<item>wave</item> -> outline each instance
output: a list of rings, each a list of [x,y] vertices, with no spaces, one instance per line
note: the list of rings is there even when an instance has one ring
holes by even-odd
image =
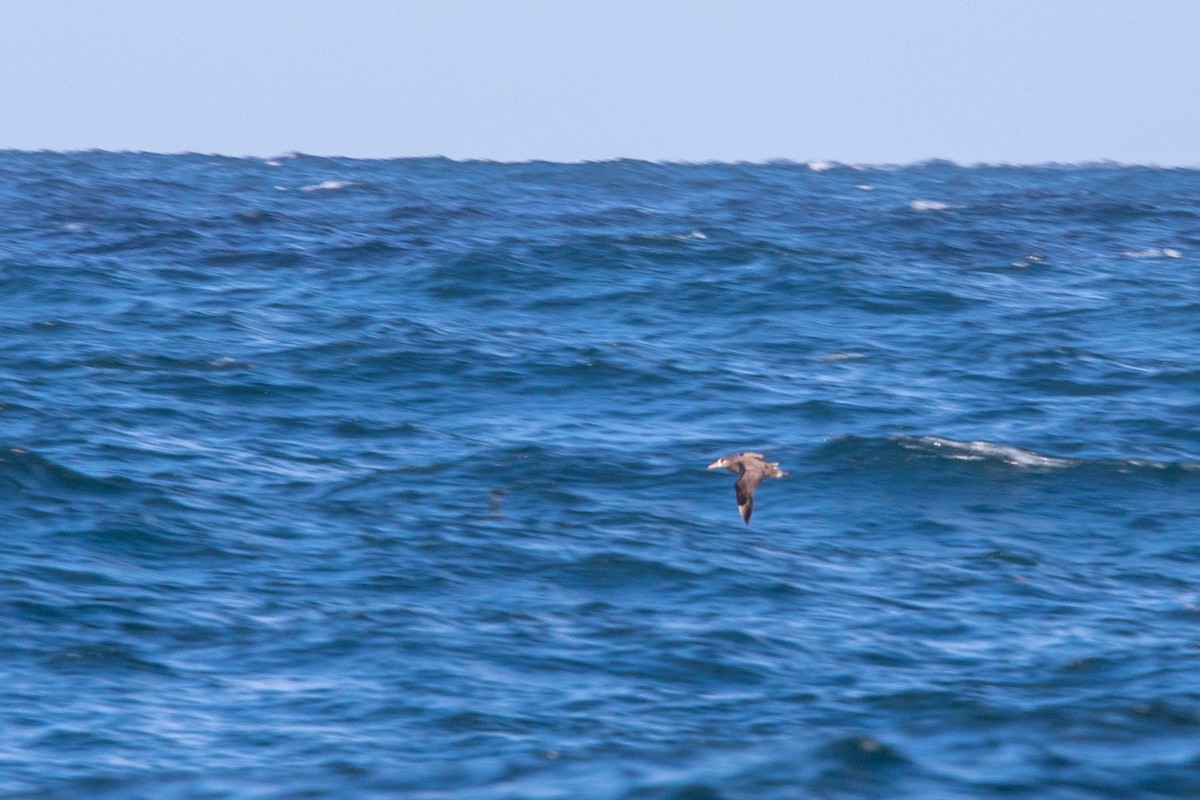
[[[318,184],[306,185],[299,188],[299,191],[309,192],[316,191],[327,191],[344,189],[355,185],[353,182],[340,180],[326,180]]]
[[[974,441],[960,441],[934,436],[924,436],[909,440],[900,440],[900,445],[906,449],[924,452],[942,452],[948,459],[970,461],[1000,461],[1014,466],[1045,469],[1069,467],[1076,463],[1070,459],[1044,455],[1017,447],[980,440]]]
[[[1099,469],[1111,471],[1160,473],[1177,472],[1200,474],[1200,461],[1181,461],[1132,458],[1073,458],[1047,454],[1012,445],[982,440],[957,440],[933,435],[881,437],[860,437],[849,435],[834,438],[818,450],[815,460],[821,461],[881,465],[911,465],[913,461],[954,462],[971,462],[987,467],[995,467],[1025,471],[1052,471],[1086,469]]]
[[[943,211],[949,210],[951,206],[943,201],[918,199],[911,201],[908,205],[909,209],[916,212]]]
[[[1181,251],[1171,248],[1146,248],[1138,250],[1128,250],[1122,251],[1121,255],[1128,258],[1149,259],[1169,258],[1174,259],[1182,257]]]
[[[7,447],[0,449],[0,486],[9,491],[36,493],[41,492],[103,495],[121,493],[132,489],[134,484],[123,479],[113,478],[95,478],[68,468],[40,455],[21,448]]]

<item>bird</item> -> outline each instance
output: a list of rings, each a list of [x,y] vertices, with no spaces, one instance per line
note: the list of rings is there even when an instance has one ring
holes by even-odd
[[[745,523],[749,525],[753,507],[753,496],[755,491],[765,478],[779,478],[787,476],[787,472],[780,470],[778,462],[766,462],[763,454],[752,452],[744,452],[737,455],[721,457],[708,466],[708,470],[724,468],[740,476],[735,485],[735,491],[738,508]]]

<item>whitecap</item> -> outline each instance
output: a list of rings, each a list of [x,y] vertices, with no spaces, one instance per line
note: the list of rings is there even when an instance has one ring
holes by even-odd
[[[250,364],[230,357],[218,357],[220,358],[211,359],[207,361],[208,366],[217,369],[242,368],[251,366]]]
[[[1182,255],[1181,251],[1171,248],[1164,248],[1160,249],[1154,248],[1148,248],[1140,250],[1126,250],[1122,252],[1123,256],[1131,258],[1180,258]]]
[[[1037,262],[1045,260],[1045,255],[1038,253],[1033,253],[1012,263],[1011,266],[1018,268],[1026,268]]]
[[[1016,466],[1036,468],[1059,468],[1073,466],[1079,462],[1073,460],[1048,456],[1013,446],[984,441],[960,441],[934,436],[924,436],[900,443],[908,449],[925,449],[932,448],[945,451],[947,457],[958,460],[979,461],[990,459],[999,459]]]
[[[854,188],[864,191],[873,191],[876,187],[866,184],[858,184]]]
[[[353,185],[351,181],[331,180],[327,180],[318,184],[299,187],[301,191],[338,190],[346,188]]]
[[[950,205],[941,201],[917,199],[919,200],[914,200],[909,203],[909,208],[914,211],[920,212],[933,211],[944,211],[950,209]]]
[[[709,239],[707,235],[699,231],[694,231],[684,234],[676,234],[656,236],[636,237],[622,237],[623,241],[649,240],[656,241],[696,241]]]
[[[811,171],[818,172],[823,172],[835,169],[836,164],[832,162],[820,160],[808,161],[807,166]]]

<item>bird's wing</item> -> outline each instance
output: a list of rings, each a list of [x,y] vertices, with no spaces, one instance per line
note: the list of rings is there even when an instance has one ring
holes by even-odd
[[[747,470],[735,484],[735,492],[739,510],[744,521],[748,525],[753,509],[753,493],[761,483],[763,478],[762,472],[758,470]]]

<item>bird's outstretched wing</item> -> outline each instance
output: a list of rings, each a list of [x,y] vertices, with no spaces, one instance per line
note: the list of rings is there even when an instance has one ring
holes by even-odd
[[[753,493],[762,481],[762,473],[747,471],[735,484],[735,492],[739,510],[745,523],[749,524],[753,508]]]

